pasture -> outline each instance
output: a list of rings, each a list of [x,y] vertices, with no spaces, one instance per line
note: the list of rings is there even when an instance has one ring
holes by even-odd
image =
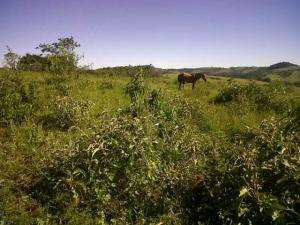
[[[199,79],[193,91],[189,83],[182,90],[178,90],[177,74],[168,74],[156,77],[113,76],[82,73],[62,81],[53,81],[52,75],[45,72],[13,72],[2,70],[0,77],[1,118],[0,125],[0,224],[259,224],[296,224],[300,221],[299,200],[300,181],[299,176],[299,90],[276,81],[270,83],[221,77],[208,77],[207,83]]]

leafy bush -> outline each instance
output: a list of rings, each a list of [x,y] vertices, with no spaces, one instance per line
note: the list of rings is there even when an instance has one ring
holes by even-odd
[[[102,90],[113,89],[114,87],[113,83],[108,81],[102,81],[99,86],[99,89]]]
[[[49,128],[55,128],[63,130],[67,130],[71,127],[77,125],[82,121],[84,121],[88,114],[90,108],[92,104],[89,102],[82,101],[73,99],[74,98],[68,97],[58,97],[55,101],[55,102],[50,105],[50,109],[49,110],[46,114],[41,117],[43,125]]]
[[[58,96],[69,96],[70,94],[71,86],[70,86],[68,81],[69,81],[67,77],[59,76],[53,76],[45,78],[45,83],[52,89],[56,90]]]
[[[265,85],[259,85],[253,82],[246,85],[240,85],[236,83],[230,81],[227,85],[220,89],[217,95],[211,100],[215,103],[239,102],[240,103],[250,102],[250,103],[254,104],[255,108],[260,110],[263,109],[274,109],[279,111],[288,109],[288,103],[286,99],[280,99],[280,101],[277,101],[277,97],[285,94],[286,90],[285,86],[280,82],[273,82],[269,84]]]
[[[20,123],[27,117],[32,114],[37,107],[36,83],[32,82],[26,85],[22,78],[16,75],[10,74],[0,75],[0,126],[7,126],[10,122],[16,123]]]
[[[89,72],[103,76],[127,76],[125,77],[130,76],[133,74],[137,74],[141,72],[142,69],[144,77],[157,76],[161,74],[161,70],[160,70],[156,68],[151,65],[140,65],[138,66],[130,66],[110,67],[102,68],[95,70],[91,70],[87,72],[91,73]]]
[[[38,46],[37,49],[40,49],[43,54],[46,54],[47,59],[50,63],[49,71],[55,76],[60,76],[65,77],[69,76],[74,72],[77,67],[78,62],[79,58],[76,53],[75,49],[81,46],[77,43],[71,35],[71,37],[59,38],[57,42],[51,43],[43,43]]]
[[[178,201],[166,190],[177,187],[172,187],[179,173],[183,176],[183,167],[188,168],[185,163],[178,163],[179,170],[173,167],[173,162],[183,162],[187,159],[180,149],[193,155],[191,142],[185,143],[188,133],[183,131],[186,115],[184,111],[187,107],[183,107],[184,101],[177,99],[163,104],[160,108],[149,108],[150,111],[144,111],[144,115],[140,117],[133,117],[125,112],[115,117],[103,118],[103,123],[94,127],[94,133],[90,136],[83,135],[81,139],[71,145],[73,150],[71,154],[60,158],[51,164],[52,166],[43,171],[44,176],[38,184],[32,188],[32,195],[48,207],[52,209],[54,213],[62,212],[62,208],[74,206],[89,213],[94,217],[107,222],[130,223],[145,221],[155,221],[163,215],[169,219],[173,217],[169,210],[180,206],[171,201]]]
[[[57,90],[60,96],[69,96],[70,91],[70,87],[67,82],[74,73],[76,71],[77,67],[80,57],[77,55],[75,50],[80,46],[74,39],[71,35],[71,37],[61,38],[58,39],[58,42],[50,43],[44,43],[39,45],[36,49],[40,49],[43,54],[46,54],[41,58],[45,58],[49,65],[49,71],[53,77],[48,78],[45,82],[49,85],[53,85]]]
[[[34,54],[28,54],[27,52],[27,54],[21,57],[18,63],[18,69],[25,71],[49,71],[50,65],[51,63],[47,58],[40,55]]]
[[[7,50],[7,53],[4,54],[4,63],[5,67],[10,68],[8,69],[16,70],[17,68],[18,63],[20,59],[20,56],[18,55],[9,48],[9,46],[6,46]]]
[[[262,221],[266,224],[290,222],[300,220],[297,211],[299,197],[300,179],[297,169],[299,165],[299,137],[295,134],[299,129],[299,116],[296,112],[283,119],[266,121],[258,128],[242,130],[229,143],[222,139],[209,140],[205,135],[194,134],[190,127],[185,125],[186,119],[190,119],[189,107],[180,99],[166,102],[161,99],[159,108],[149,108],[149,111],[144,111],[142,116],[132,117],[125,113],[111,118],[105,117],[102,124],[94,128],[94,133],[89,136],[83,135],[81,139],[71,145],[73,152],[65,157],[61,157],[42,173],[46,176],[32,189],[34,197],[52,209],[54,213],[62,212],[63,208],[75,207],[89,213],[93,217],[105,222],[130,223],[161,221],[176,221],[180,224],[254,224]],[[177,216],[169,212],[174,212]]]
[[[161,90],[152,89],[150,92],[147,103],[148,103],[149,107],[153,109],[156,109],[160,107],[161,102],[162,94]]]
[[[132,77],[130,81],[127,85],[125,89],[125,94],[129,96],[131,100],[131,102],[136,102],[140,96],[144,94],[146,90],[146,87],[144,82],[143,75],[142,73],[139,73],[133,76]]]
[[[267,224],[284,224],[288,223],[295,224],[299,221],[300,177],[297,171],[300,165],[299,156],[299,137],[295,132],[298,128],[290,126],[295,123],[295,117],[291,117],[280,121],[272,120],[263,122],[259,129],[253,129],[239,136],[236,140],[236,144],[227,150],[224,145],[220,145],[217,149],[212,149],[205,154],[205,164],[203,172],[201,174],[201,182],[197,183],[190,191],[188,196],[185,201],[189,224],[197,224],[198,221],[207,224],[256,224],[260,223]]]

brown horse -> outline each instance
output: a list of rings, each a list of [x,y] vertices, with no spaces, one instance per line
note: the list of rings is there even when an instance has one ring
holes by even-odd
[[[191,73],[193,74],[187,73],[182,73],[178,75],[179,89],[181,89],[181,85],[184,85],[186,83],[192,83],[192,89],[194,88],[195,84],[200,78],[204,80],[206,83],[207,79],[207,75],[203,73]]]

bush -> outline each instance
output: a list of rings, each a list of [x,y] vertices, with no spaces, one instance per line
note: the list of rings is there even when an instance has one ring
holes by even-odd
[[[54,215],[64,208],[74,207],[88,213],[93,217],[109,222],[130,223],[161,221],[176,221],[180,224],[255,224],[262,221],[266,224],[291,222],[299,219],[297,212],[299,197],[300,179],[297,169],[299,165],[299,137],[295,134],[299,127],[299,116],[297,111],[283,119],[266,121],[258,128],[240,129],[228,143],[225,139],[209,139],[204,135],[195,134],[185,122],[192,115],[182,110],[190,108],[181,99],[170,101],[160,100],[160,108],[145,108],[142,116],[132,117],[125,112],[109,119],[105,117],[104,122],[94,128],[94,133],[89,136],[83,135],[81,139],[71,145],[73,152],[56,160],[51,167],[45,169],[43,173],[45,177],[32,189],[33,196],[54,210]]]
[[[188,134],[183,132],[185,116],[184,100],[176,99],[171,102],[166,102],[159,108],[149,108],[145,107],[143,116],[133,117],[125,111],[116,117],[103,118],[103,123],[93,128],[94,133],[90,136],[82,135],[81,139],[72,144],[71,154],[56,160],[51,167],[46,167],[43,173],[45,175],[37,185],[32,188],[32,195],[53,210],[54,214],[62,212],[62,208],[73,206],[87,212],[95,218],[99,218],[109,223],[113,221],[120,223],[131,223],[140,222],[144,220],[149,222],[158,220],[163,214],[165,218],[178,218],[170,213],[169,209],[179,207],[175,203],[176,199],[167,190],[172,189],[179,174],[184,177],[183,168],[187,168],[186,163],[182,164],[187,158],[181,153],[181,149],[193,156],[192,143],[186,141]],[[178,169],[173,167],[173,162],[177,164]]]
[[[129,96],[131,100],[132,103],[137,101],[139,97],[140,96],[141,96],[145,93],[146,89],[145,83],[144,82],[143,75],[142,73],[138,73],[132,77],[130,81],[127,85],[125,89],[125,94]]]
[[[201,182],[197,183],[193,188],[189,190],[185,202],[185,207],[188,218],[188,224],[197,224],[200,222],[207,224],[285,224],[297,224],[300,218],[298,210],[299,209],[300,177],[296,169],[300,166],[299,157],[299,136],[294,132],[300,128],[291,127],[295,122],[296,117],[291,117],[280,121],[272,120],[264,122],[259,129],[253,129],[240,135],[236,140],[236,144],[227,150],[223,144],[217,149],[212,149],[205,154],[205,162]]]
[[[27,117],[33,114],[38,105],[37,103],[36,84],[35,82],[30,82],[27,86],[22,78],[16,75],[11,74],[9,75],[1,75],[0,78],[0,126],[7,126],[10,122],[16,123],[20,123]]]
[[[50,108],[48,112],[44,115],[41,118],[43,125],[49,128],[55,128],[60,129],[64,131],[69,129],[71,127],[77,125],[82,121],[85,121],[92,103],[73,99],[74,98],[68,97],[58,97],[55,101],[55,102],[50,105]]]
[[[274,109],[277,111],[281,111],[286,110],[289,106],[289,102],[285,99],[280,98],[280,101],[277,100],[278,96],[283,96],[286,91],[286,87],[280,82],[273,82],[269,84],[265,85],[259,85],[253,82],[246,85],[240,85],[236,83],[230,81],[227,85],[220,89],[217,95],[212,100],[212,102],[217,103],[224,103],[233,102],[244,103],[248,102],[253,104],[254,108],[259,110],[268,109]]]
[[[99,86],[99,89],[102,90],[113,89],[114,87],[113,83],[108,81],[102,81]]]

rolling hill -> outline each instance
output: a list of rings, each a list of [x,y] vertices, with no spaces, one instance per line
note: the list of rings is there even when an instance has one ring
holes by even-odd
[[[232,67],[228,68],[216,67],[207,67],[193,68],[171,69],[166,70],[163,72],[169,73],[192,72],[202,72],[212,76],[223,76],[241,78],[253,79],[266,81],[270,81],[275,79],[279,79],[289,84],[294,84],[292,85],[300,86],[300,66],[298,65],[287,62],[281,62],[274,64],[267,67]]]

